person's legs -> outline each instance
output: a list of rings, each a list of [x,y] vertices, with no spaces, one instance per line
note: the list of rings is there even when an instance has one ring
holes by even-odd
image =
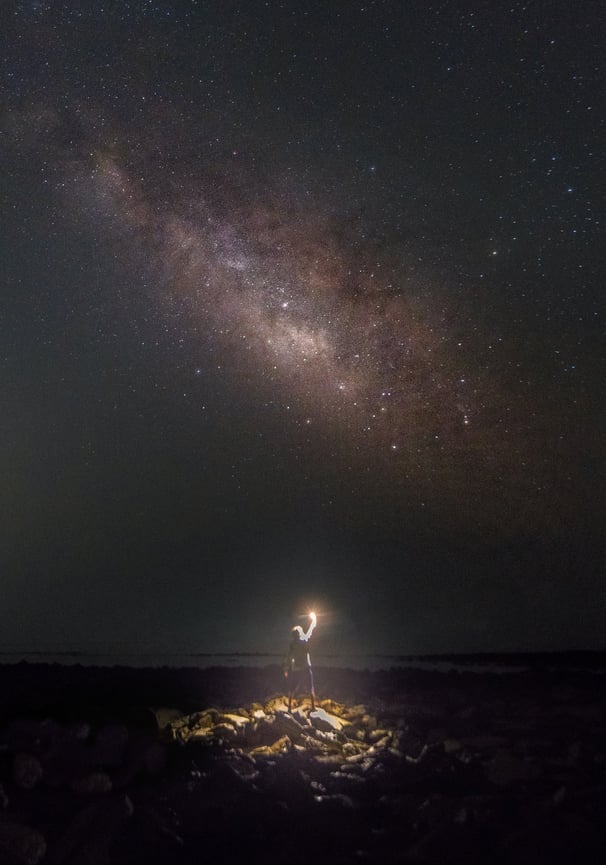
[[[288,710],[290,714],[292,707],[292,702],[293,698],[297,695],[300,689],[301,683],[301,670],[291,670],[290,675],[290,688],[288,698]]]
[[[311,702],[312,710],[315,710],[315,692],[314,685],[313,670],[310,664],[308,667],[309,674],[310,688]]]

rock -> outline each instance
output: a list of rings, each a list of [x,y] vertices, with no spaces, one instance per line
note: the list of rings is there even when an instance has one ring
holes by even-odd
[[[366,746],[362,743],[356,743],[348,741],[343,744],[342,748],[342,752],[344,757],[351,757],[362,753],[367,750]]]
[[[213,741],[214,733],[214,728],[202,728],[204,727],[191,730],[184,729],[177,733],[177,738],[182,741],[185,742],[192,740],[199,740],[209,742]]]
[[[292,715],[297,722],[303,726],[309,726],[308,716],[302,706],[292,712]]]
[[[319,753],[323,754],[330,753],[331,750],[327,744],[314,736],[305,734],[301,739],[301,744],[308,753],[313,754]]]
[[[389,730],[379,728],[374,730],[373,730],[368,734],[367,738],[370,743],[374,744],[386,738],[391,740],[391,734]]]
[[[318,730],[326,732],[334,731],[339,732],[343,729],[344,721],[340,718],[327,712],[321,708],[311,712],[310,711],[309,718],[313,726]]]
[[[462,746],[474,752],[480,752],[494,750],[501,748],[507,744],[507,741],[504,737],[491,735],[480,735],[469,737],[462,737],[460,741]]]
[[[116,798],[110,798],[86,807],[74,816],[54,846],[51,859],[52,865],[84,865],[84,863],[100,863],[109,861],[109,848],[114,839],[133,814],[133,804],[127,795]]]
[[[50,724],[46,721],[42,721],[26,719],[18,719],[10,723],[6,731],[4,736],[7,746],[13,751],[17,752],[21,751],[34,754],[37,754],[46,747],[50,731]]]
[[[166,766],[167,760],[167,749],[161,742],[142,736],[129,743],[123,766],[113,774],[113,786],[119,788],[127,786],[139,773],[143,772],[149,776],[154,777],[160,774]]]
[[[364,717],[367,716],[368,711],[366,706],[362,704],[358,704],[344,709],[341,716],[352,723],[359,721]]]
[[[159,707],[157,708],[152,708],[151,711],[155,717],[157,726],[159,730],[163,730],[170,726],[174,722],[182,718],[183,713],[179,709],[164,707]]]
[[[314,801],[321,804],[327,804],[336,805],[342,808],[353,809],[354,807],[354,801],[350,796],[341,793],[325,795],[314,795]]]
[[[568,815],[558,812],[557,818],[552,815],[540,816],[530,824],[516,827],[509,837],[504,837],[500,844],[501,862],[505,865],[533,865],[538,862],[542,865],[568,865],[568,863],[589,863],[599,865],[604,861],[604,840],[602,831],[597,824],[576,815]]]
[[[271,746],[267,745],[261,745],[252,749],[249,753],[250,756],[254,758],[272,756],[273,752]]]
[[[43,768],[41,763],[38,758],[28,754],[19,753],[15,756],[13,768],[13,778],[17,786],[25,790],[31,790],[36,786],[43,776]]]
[[[69,784],[74,778],[78,778],[90,768],[88,749],[84,742],[73,741],[60,744],[47,755],[43,763],[44,775],[44,780],[47,785],[54,788]]]
[[[79,778],[74,779],[71,784],[71,788],[75,793],[82,794],[104,794],[110,792],[112,788],[112,779],[104,772],[92,772]]]
[[[362,727],[355,724],[349,724],[343,728],[343,734],[350,740],[359,743],[364,743],[367,737],[366,730]]]
[[[405,755],[406,759],[413,762],[419,761],[426,751],[426,746],[424,742],[415,735],[409,730],[401,731],[394,737],[394,746]]]
[[[498,786],[502,787],[509,786],[518,782],[534,780],[540,776],[541,771],[538,765],[520,759],[513,756],[510,752],[500,749],[487,766],[486,775],[489,781]]]
[[[300,739],[304,731],[304,727],[290,715],[286,713],[277,713],[273,722],[273,729],[282,735],[286,735],[294,742],[298,742]]]
[[[330,714],[335,715],[339,717],[343,717],[346,710],[345,705],[337,702],[331,699],[327,699],[319,702],[319,707],[324,710]]]
[[[288,704],[286,698],[281,696],[270,699],[264,706],[264,710],[266,714],[272,715],[278,712],[284,713],[288,712]]]
[[[26,825],[7,823],[0,823],[0,863],[7,861],[16,865],[36,865],[46,856],[46,842],[44,836],[38,831]]]
[[[337,752],[342,755],[342,746],[337,733],[331,731],[327,732],[310,727],[305,733],[305,741],[309,742],[312,741],[322,743],[323,750],[329,752]]]
[[[87,741],[91,734],[91,728],[89,724],[85,722],[79,722],[81,723],[76,723],[67,728],[66,733],[67,738],[82,742]]]
[[[193,738],[198,739],[202,739],[209,738],[212,728],[218,719],[219,713],[213,709],[209,709],[204,711],[191,714],[177,719],[169,723],[164,729],[165,734],[167,739],[180,742],[186,742]]]
[[[247,744],[250,746],[259,747],[265,745],[270,745],[278,738],[279,734],[274,727],[274,718],[263,717],[258,721],[253,722],[247,732]]]
[[[89,754],[90,764],[96,767],[109,768],[119,766],[123,759],[129,735],[128,728],[123,724],[112,724],[102,728],[97,734],[94,744]]]
[[[425,739],[428,746],[435,745],[442,743],[449,738],[448,732],[445,728],[439,727],[433,727],[427,733]],[[404,722],[401,729],[405,729],[406,725]]]
[[[142,767],[147,774],[153,777],[159,774],[165,769],[167,762],[167,753],[166,748],[159,742],[153,741],[146,744],[141,753],[141,759]]]
[[[239,737],[236,729],[233,725],[226,723],[217,723],[212,729],[212,739],[216,741],[223,740],[232,743]]]
[[[369,748],[367,753],[372,754],[377,753],[386,749],[390,746],[391,742],[391,734],[386,733],[383,737],[375,741],[373,745]]]
[[[260,746],[251,750],[250,755],[254,757],[263,756],[267,756],[286,753],[291,750],[292,742],[288,736],[284,735],[269,746],[266,745]]]
[[[332,767],[334,768],[341,765],[342,760],[342,756],[337,753],[329,753],[327,754],[319,754],[314,757],[315,763],[319,765]]]
[[[238,730],[243,730],[250,723],[250,719],[246,716],[239,714],[224,713],[219,716],[219,721],[229,723]]]
[[[458,824],[450,823],[437,826],[428,833],[409,850],[409,857],[406,861],[429,864],[455,861],[471,865],[484,865],[488,862],[500,861],[494,841],[475,827],[470,827],[465,824]]]

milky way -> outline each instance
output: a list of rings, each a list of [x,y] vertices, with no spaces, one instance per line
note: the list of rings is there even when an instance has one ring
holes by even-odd
[[[336,451],[344,437],[348,456],[371,470],[389,470],[395,478],[432,472],[448,455],[450,475],[456,476],[469,458],[480,461],[480,471],[487,471],[483,448],[503,446],[487,430],[479,414],[485,388],[469,370],[455,312],[447,310],[445,289],[428,272],[411,278],[405,252],[388,254],[364,249],[363,225],[348,233],[326,199],[302,203],[296,194],[230,189],[221,206],[215,207],[203,189],[177,189],[159,206],[147,198],[141,186],[113,159],[97,154],[86,192],[92,215],[117,220],[124,255],[152,256],[146,267],[163,275],[156,283],[158,298],[155,314],[186,305],[191,323],[212,331],[236,361],[250,363],[265,395],[282,404],[297,424],[309,426],[309,436],[333,434]]]

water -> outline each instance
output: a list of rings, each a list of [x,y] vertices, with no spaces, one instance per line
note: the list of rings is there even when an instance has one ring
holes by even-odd
[[[113,653],[61,652],[51,653],[38,651],[0,653],[0,664],[15,663],[19,662],[109,667],[124,666],[135,668],[153,668],[168,667],[175,668],[244,667],[262,667],[270,665],[281,665],[284,659],[282,655],[266,653],[183,653],[125,652]],[[373,671],[403,668],[445,672],[451,671],[515,673],[528,669],[528,664],[512,664],[483,661],[439,658],[435,659],[396,655],[331,655],[313,654],[314,667],[331,667]]]
[[[518,673],[538,668],[549,671],[570,671],[606,673],[606,652],[571,652],[567,653],[438,655],[433,656],[350,654],[313,654],[314,668],[327,667],[374,671],[396,669],[412,669],[441,672],[506,673]],[[283,664],[284,654],[228,652],[218,653],[184,652],[130,651],[121,649],[113,652],[64,650],[52,652],[8,650],[0,651],[0,664],[15,664],[23,661],[33,664],[53,664],[107,667],[124,666],[134,668],[193,668],[204,669],[212,667],[261,667]]]

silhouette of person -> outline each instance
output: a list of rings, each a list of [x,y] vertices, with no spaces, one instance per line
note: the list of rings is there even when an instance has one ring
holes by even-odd
[[[287,661],[285,667],[284,674],[289,686],[288,701],[288,711],[291,711],[293,698],[301,689],[305,679],[308,678],[312,709],[315,709],[315,695],[313,673],[309,649],[309,645],[312,634],[317,622],[316,613],[309,613],[310,624],[306,632],[298,625],[292,628],[292,636]]]

